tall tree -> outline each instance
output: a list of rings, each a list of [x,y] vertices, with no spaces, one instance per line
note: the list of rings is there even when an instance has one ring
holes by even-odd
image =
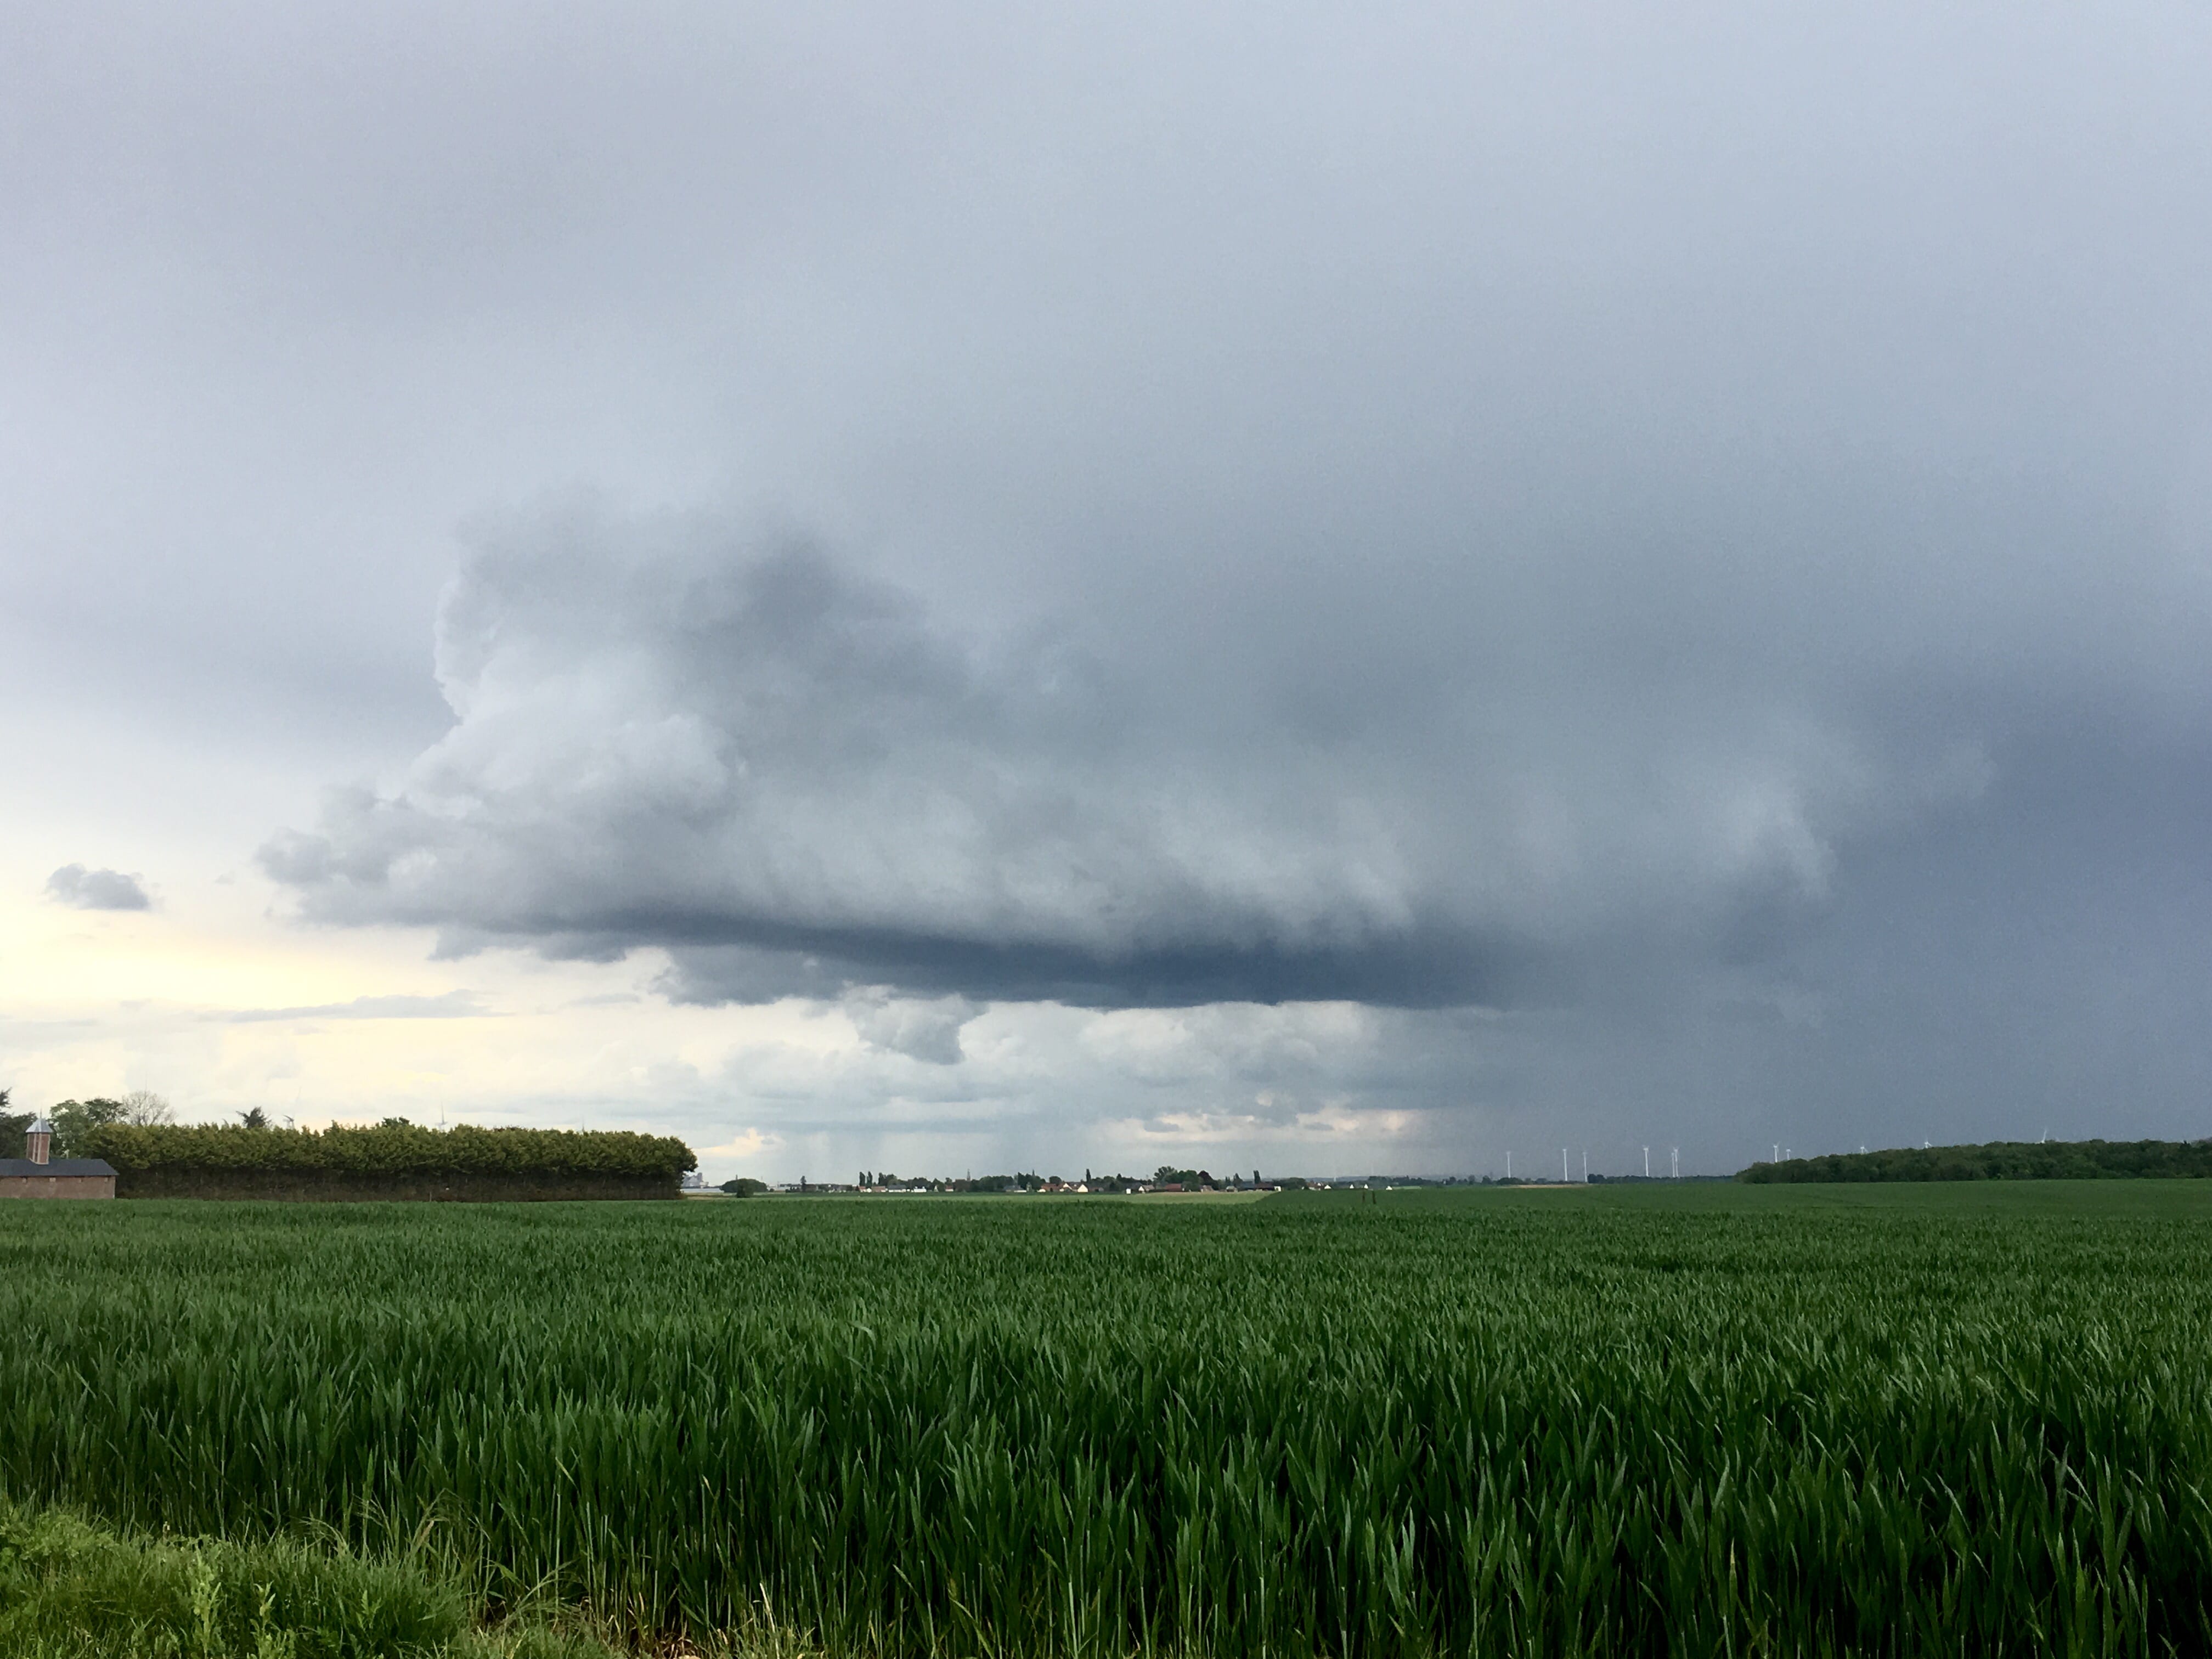
[[[151,1091],[136,1090],[125,1094],[118,1103],[121,1109],[116,1121],[136,1127],[154,1126],[170,1123],[174,1121],[173,1110],[165,1097]]]
[[[33,1117],[29,1114],[16,1114],[9,1110],[9,1090],[0,1089],[0,1158],[21,1158],[26,1155],[25,1133]]]
[[[125,1121],[125,1105],[120,1101],[102,1097],[83,1101],[66,1100],[57,1104],[51,1115],[54,1125],[53,1155],[61,1158],[87,1157],[87,1139],[94,1129]]]

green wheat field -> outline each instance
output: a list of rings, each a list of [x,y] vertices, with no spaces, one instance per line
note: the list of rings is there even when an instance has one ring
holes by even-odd
[[[434,1561],[489,1606],[559,1603],[635,1647],[730,1640],[842,1655],[966,1656],[2207,1652],[2212,1637],[2212,1181],[1828,1188],[1709,1185],[1281,1195],[1248,1204],[1098,1200],[769,1200],[602,1206],[11,1205],[0,1214],[0,1500],[145,1537]]]

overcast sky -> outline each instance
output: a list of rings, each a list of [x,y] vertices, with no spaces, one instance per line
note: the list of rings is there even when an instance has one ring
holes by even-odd
[[[1256,1165],[1284,1172],[1533,1170],[1567,1147],[1616,1172],[1680,1146],[1686,1167],[1925,1139],[2212,1134],[2212,9],[2179,5],[1099,5],[137,6],[0,7],[0,1081],[27,1103],[149,1087],[185,1113],[632,1126],[684,1134],[715,1175]]]

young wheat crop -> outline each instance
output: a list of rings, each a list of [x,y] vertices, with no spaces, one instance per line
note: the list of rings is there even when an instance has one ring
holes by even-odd
[[[658,1206],[25,1206],[0,1212],[0,1488],[19,1500],[61,1499],[125,1525],[246,1537],[323,1524],[374,1550],[431,1537],[489,1587],[545,1587],[644,1632],[780,1627],[843,1653],[971,1655],[2202,1651],[2212,1645],[2212,1184],[2129,1183],[2128,1192],[1870,1189],[1839,1200],[1803,1188],[1287,1197],[1233,1208],[1104,1201],[758,1201]]]

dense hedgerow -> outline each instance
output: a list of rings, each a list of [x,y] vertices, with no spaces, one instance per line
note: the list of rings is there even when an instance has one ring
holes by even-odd
[[[2212,1177],[2212,1140],[2114,1142],[2092,1140],[2077,1142],[1994,1143],[1925,1148],[1893,1148],[1858,1154],[1828,1155],[1756,1164],[1738,1173],[1737,1181],[1751,1184],[1827,1182]]]
[[[163,1171],[367,1176],[450,1176],[544,1177],[599,1176],[675,1177],[696,1166],[696,1157],[681,1139],[628,1133],[458,1127],[446,1129],[392,1124],[362,1127],[338,1126],[320,1131],[219,1126],[102,1126],[88,1133],[83,1156],[104,1159],[121,1172]]]
[[[848,1656],[2203,1653],[2212,1630],[2212,1183],[1774,1189],[1734,1187],[1285,1197],[1252,1203],[913,1199],[498,1208],[22,1205],[0,1209],[1,1486],[139,1526],[250,1538],[322,1522],[371,1552],[422,1540],[487,1583],[544,1590],[645,1632],[795,1626]]]

